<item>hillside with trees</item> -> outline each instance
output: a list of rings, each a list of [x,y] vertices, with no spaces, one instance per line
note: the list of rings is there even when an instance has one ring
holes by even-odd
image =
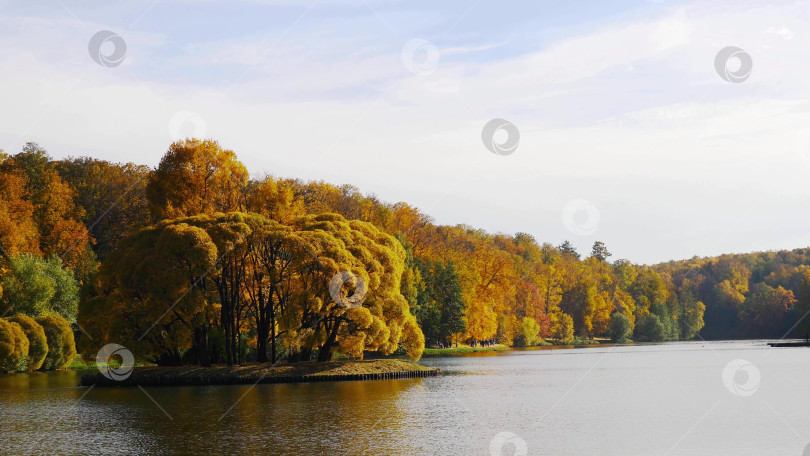
[[[6,319],[0,326],[0,355],[21,357],[23,327],[12,317],[59,318],[72,325],[81,353],[90,358],[107,342],[123,344],[144,360],[164,364],[243,363],[249,361],[330,359],[336,354],[357,359],[367,353],[404,353],[418,360],[424,347],[483,341],[522,346],[548,341],[561,344],[607,337],[617,342],[778,337],[790,332],[803,338],[810,326],[802,317],[810,308],[810,256],[807,249],[698,258],[649,266],[613,258],[605,243],[595,242],[590,252],[580,253],[567,241],[559,245],[538,241],[528,234],[492,234],[466,225],[442,226],[408,203],[386,203],[351,186],[273,177],[251,178],[235,153],[210,140],[186,140],[172,144],[155,169],[132,163],[120,164],[84,157],[54,160],[44,148],[31,142],[15,155],[0,153],[0,313]],[[364,302],[356,306],[339,306],[330,292],[330,278],[345,271],[351,278],[339,292],[351,296],[362,283],[368,287]],[[20,360],[4,363],[4,370],[32,369],[44,355],[37,351],[32,365]],[[29,333],[40,331],[29,324]]]

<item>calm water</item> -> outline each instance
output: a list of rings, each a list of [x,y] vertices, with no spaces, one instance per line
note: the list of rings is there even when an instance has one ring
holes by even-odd
[[[683,343],[627,347],[604,347],[564,350],[538,350],[423,360],[424,364],[440,367],[445,374],[437,378],[383,381],[249,386],[109,389],[76,387],[77,373],[0,375],[0,454],[281,454],[476,455],[505,454],[562,455],[801,455],[810,441],[810,348],[769,349],[762,341],[747,342]],[[738,369],[725,386],[721,376],[729,361],[744,358],[754,366]]]

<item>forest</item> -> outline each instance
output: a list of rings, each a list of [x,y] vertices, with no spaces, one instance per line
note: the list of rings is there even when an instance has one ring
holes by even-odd
[[[486,341],[514,346],[583,343],[606,337],[616,342],[709,339],[804,337],[810,325],[803,317],[810,309],[810,250],[734,254],[645,265],[614,258],[604,243],[595,241],[590,252],[578,252],[568,240],[557,245],[537,240],[527,233],[493,234],[465,225],[443,226],[406,202],[387,203],[352,186],[268,176],[253,179],[234,153],[213,140],[188,139],[171,144],[156,168],[78,156],[56,161],[42,146],[30,142],[14,155],[0,151],[0,346],[0,371],[55,369],[65,366],[77,352],[90,359],[108,342],[124,345],[142,360],[163,365],[292,361],[400,353],[418,360],[424,348]],[[329,280],[341,272],[348,275],[338,293],[348,297],[367,287],[363,302],[349,307],[335,301]]]

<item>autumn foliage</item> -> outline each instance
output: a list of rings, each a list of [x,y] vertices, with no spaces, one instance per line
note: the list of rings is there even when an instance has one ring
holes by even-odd
[[[797,323],[794,334],[810,333],[810,319],[801,319],[810,309],[810,253],[807,249],[693,259],[648,266],[614,258],[600,241],[583,255],[567,241],[557,245],[536,241],[530,234],[492,234],[466,225],[442,226],[408,203],[386,203],[353,187],[264,176],[252,179],[234,152],[212,140],[187,139],[172,144],[155,169],[134,163],[117,164],[86,157],[53,160],[41,146],[30,142],[15,156],[0,152],[0,285],[0,313],[36,317],[45,330],[48,351],[41,368],[58,368],[70,361],[74,338],[89,358],[107,341],[124,344],[141,358],[164,364],[329,359],[336,354],[359,358],[370,352],[403,353],[418,360],[425,346],[486,342],[531,346],[544,340],[562,344],[608,336],[618,340],[669,340],[697,338],[780,337]],[[340,306],[329,291],[330,280],[341,272],[353,277],[340,292],[351,295],[360,281],[367,286],[367,294],[358,307]],[[10,366],[22,351],[6,322],[5,362]],[[37,330],[16,317],[30,340],[30,361],[42,356]]]

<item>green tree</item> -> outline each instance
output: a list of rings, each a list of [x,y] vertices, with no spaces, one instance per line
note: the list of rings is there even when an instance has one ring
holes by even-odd
[[[656,342],[665,340],[666,336],[666,329],[664,325],[657,314],[651,314],[642,318],[636,328],[636,336],[639,341],[650,342]]]
[[[575,247],[570,242],[566,240],[561,245],[557,247],[558,251],[563,255],[567,255],[577,260],[580,260],[580,255],[577,251]]]
[[[616,312],[611,315],[610,328],[610,336],[612,341],[619,344],[626,343],[629,339],[633,332],[632,324],[629,318],[622,313]]]
[[[9,274],[2,278],[3,298],[3,306],[13,314],[21,313],[32,317],[36,317],[49,313],[54,313],[62,316],[72,322],[75,320],[78,309],[79,291],[78,285],[71,271],[64,269],[61,260],[55,256],[44,259],[31,254],[23,253],[9,258],[8,262]]]
[[[608,250],[604,243],[600,241],[596,241],[593,245],[591,255],[595,259],[600,262],[605,262],[609,256],[613,256]]]

